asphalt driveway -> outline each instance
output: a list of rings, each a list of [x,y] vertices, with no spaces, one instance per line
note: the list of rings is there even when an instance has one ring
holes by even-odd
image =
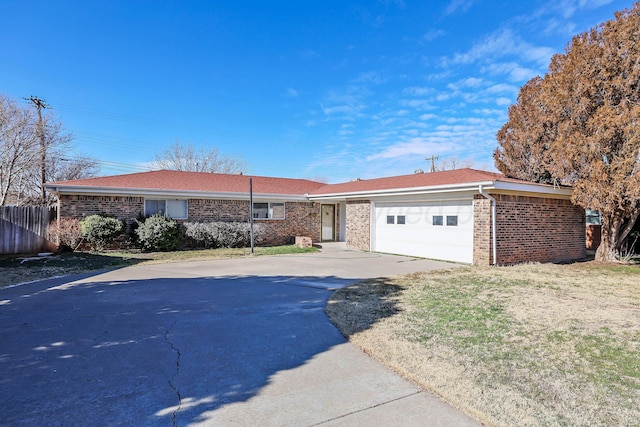
[[[0,290],[0,425],[253,425],[461,425],[475,425],[474,421],[382,367],[345,341],[322,312],[332,290],[361,279],[453,266],[445,263],[335,249],[316,254],[136,266],[92,276],[55,279]]]

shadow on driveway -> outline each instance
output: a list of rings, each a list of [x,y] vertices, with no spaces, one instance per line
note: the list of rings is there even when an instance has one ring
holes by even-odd
[[[0,291],[0,385],[2,425],[180,425],[205,421],[205,413],[230,403],[245,401],[257,395],[276,373],[302,366],[315,356],[346,341],[322,312],[333,287],[353,282],[335,277],[242,276],[182,278],[157,278],[145,280],[97,281],[109,276],[103,275],[91,280],[68,282],[64,280],[40,282]]]

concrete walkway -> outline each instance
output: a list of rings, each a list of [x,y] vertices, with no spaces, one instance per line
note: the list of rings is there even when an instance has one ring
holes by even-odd
[[[332,290],[361,279],[455,266],[451,264],[386,255],[347,251],[338,244],[329,244],[318,254],[189,262],[130,267],[108,273],[76,279],[58,279],[0,290],[0,389],[2,412],[0,425],[235,425],[239,426],[386,425],[479,425],[475,421],[383,367],[345,340],[322,312]]]

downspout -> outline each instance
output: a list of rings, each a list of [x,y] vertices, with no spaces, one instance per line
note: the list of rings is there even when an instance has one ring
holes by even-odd
[[[372,252],[375,245],[376,234],[375,233],[375,223],[376,219],[375,212],[375,203],[374,201],[370,201],[370,225],[369,248],[369,252]]]
[[[496,219],[496,202],[495,198],[486,193],[482,192],[484,191],[481,183],[479,186],[479,193],[484,197],[490,200],[491,204],[491,208],[492,240],[492,251],[493,265],[497,265],[497,242]]]
[[[61,197],[58,186],[57,188],[56,186],[55,192],[57,200],[56,222],[58,226],[57,228],[56,239],[56,245],[59,249],[60,243],[60,231],[61,209]]]
[[[61,216],[61,197],[58,186],[57,188],[56,186],[55,192],[57,197],[57,207],[56,220],[58,224],[60,224]]]

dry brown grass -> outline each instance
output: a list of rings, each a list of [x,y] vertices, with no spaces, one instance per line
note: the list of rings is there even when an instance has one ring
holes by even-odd
[[[191,250],[164,252],[121,252],[117,251],[97,252],[62,252],[49,257],[34,257],[15,255],[6,255],[0,256],[0,288],[32,281],[102,270],[120,268],[137,264],[153,264],[175,262],[200,261],[244,257],[251,256],[250,248],[220,248],[222,249]],[[255,247],[254,256],[267,256],[316,252],[317,248],[299,248],[293,245],[269,247]]]
[[[327,307],[328,315],[345,335],[368,353],[405,377],[440,395],[488,425],[640,425],[640,266],[610,266],[587,263],[570,265],[535,264],[493,268],[473,267],[398,277],[390,280],[368,281],[336,292]]]

